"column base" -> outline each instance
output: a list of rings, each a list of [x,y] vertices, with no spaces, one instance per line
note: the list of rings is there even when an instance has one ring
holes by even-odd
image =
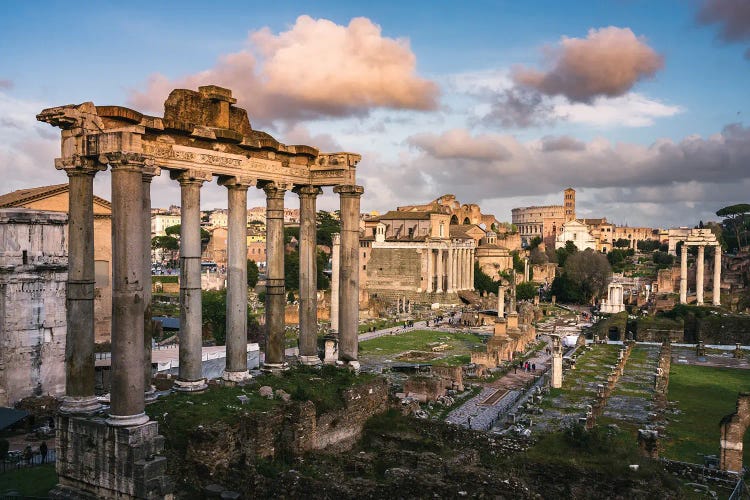
[[[177,379],[174,384],[174,390],[178,392],[199,392],[204,391],[208,387],[206,379],[201,379],[194,381],[189,381],[185,380]]]
[[[221,377],[223,381],[235,384],[251,379],[252,377],[247,370],[241,371],[232,371],[224,370]]]
[[[97,412],[102,409],[102,406],[97,399],[96,396],[85,396],[81,397],[75,396],[64,396],[63,401],[59,409],[60,413],[72,415],[78,414],[81,415],[89,415]]]
[[[118,415],[110,415],[105,421],[109,426],[116,427],[133,427],[145,424],[149,421],[149,417],[143,412],[138,414],[122,416]]]
[[[289,365],[285,362],[283,363],[264,363],[262,367],[261,366],[261,371],[268,373],[277,373],[285,371],[289,369]]]
[[[321,359],[317,356],[308,356],[300,355],[298,358],[299,362],[304,365],[311,366],[316,366],[321,364],[322,363]]]
[[[157,393],[156,389],[152,384],[148,390],[144,392],[144,397],[146,405],[147,404],[156,401],[157,397]]]

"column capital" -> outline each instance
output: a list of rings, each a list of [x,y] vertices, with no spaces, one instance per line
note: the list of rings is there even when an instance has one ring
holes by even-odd
[[[153,177],[161,175],[161,168],[154,166],[144,166],[142,173],[142,181],[148,183],[152,182]]]
[[[340,233],[332,233],[331,235],[332,241],[332,245],[340,245],[340,237],[341,237]]]
[[[267,198],[283,198],[288,187],[287,183],[281,183],[273,181],[269,181],[265,182],[258,182],[257,187],[265,191]]]
[[[237,189],[246,190],[251,187],[255,186],[257,181],[253,178],[248,176],[220,176],[218,179],[218,184],[226,187],[229,189]]]
[[[177,171],[170,171],[170,178],[178,181],[180,185],[196,184],[201,185],[205,182],[210,182],[213,177],[210,172],[193,169]]]
[[[295,193],[301,198],[306,197],[316,197],[323,192],[321,188],[317,186],[307,185],[302,185],[300,186],[296,186],[291,190]]]
[[[68,176],[83,175],[95,175],[97,172],[106,170],[107,166],[93,159],[82,157],[78,155],[73,155],[75,156],[64,158],[56,158],[54,162],[56,170],[64,170]]]
[[[140,153],[124,152],[113,152],[105,154],[99,155],[98,160],[101,163],[105,165],[110,165],[113,169],[117,168],[122,169],[136,169],[141,171],[146,167],[150,168],[154,167],[154,160],[151,156]]]
[[[363,186],[355,185],[338,185],[334,187],[333,191],[338,194],[342,197],[359,197],[363,194],[364,190]]]

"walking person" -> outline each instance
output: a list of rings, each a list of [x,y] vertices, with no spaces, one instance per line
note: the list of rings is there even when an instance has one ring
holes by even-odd
[[[42,441],[42,442],[39,449],[41,456],[41,463],[44,464],[46,463],[47,455],[48,451],[48,447],[46,443],[46,441]]]

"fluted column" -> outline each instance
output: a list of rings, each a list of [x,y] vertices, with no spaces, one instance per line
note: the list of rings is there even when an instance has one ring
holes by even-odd
[[[331,320],[331,331],[337,333],[339,329],[338,325],[339,319],[339,278],[340,256],[340,233],[332,233],[332,264],[331,287],[330,322]]]
[[[447,251],[447,256],[446,260],[447,268],[446,272],[447,280],[447,287],[446,292],[450,293],[454,292],[453,271],[453,249],[450,245]]]
[[[201,288],[201,252],[200,229],[200,190],[203,183],[211,180],[211,175],[197,171],[171,172],[172,177],[178,180],[181,188],[180,270],[180,322],[179,345],[179,373],[174,388],[179,391],[190,392],[204,390],[207,386],[202,370],[202,311]]]
[[[111,341],[111,370],[110,415],[106,422],[113,426],[134,426],[142,424],[150,420],[145,413],[144,374],[144,272],[143,257],[145,229],[143,225],[145,219],[142,215],[143,205],[143,167],[147,160],[143,155],[128,153],[115,153],[107,156],[111,166],[112,198],[112,240],[113,274],[112,297],[113,305]]]
[[[713,286],[713,291],[712,304],[715,306],[720,306],[721,276],[721,246],[717,244],[714,248],[714,263]]]
[[[474,290],[474,276],[475,272],[474,259],[475,251],[473,248],[469,250],[469,284],[468,288]]]
[[[299,359],[302,364],[311,365],[316,365],[321,363],[318,353],[317,342],[317,271],[316,210],[316,198],[323,191],[317,186],[303,186],[294,189],[300,200],[299,282],[299,290],[300,294],[299,303]]]
[[[359,369],[358,354],[359,286],[359,232],[360,198],[363,193],[363,187],[354,185],[339,185],[334,188],[334,192],[338,193],[340,197],[341,235],[340,289],[339,322],[339,360],[350,365],[355,369]]]
[[[267,275],[266,296],[266,344],[264,369],[271,371],[281,370],[287,368],[285,361],[284,336],[285,290],[284,259],[284,222],[283,217],[286,186],[278,183],[266,183],[263,188],[266,194],[267,207],[266,214]]]
[[[142,173],[142,207],[143,257],[143,275],[144,285],[143,289],[144,301],[144,360],[143,364],[144,370],[144,386],[145,398],[147,402],[152,401],[156,398],[156,391],[152,383],[152,350],[154,327],[152,316],[152,294],[151,271],[151,184],[153,177],[162,174],[159,167],[144,167]]]
[[[236,383],[250,378],[247,367],[247,297],[248,293],[247,278],[247,190],[255,183],[253,179],[233,176],[220,178],[219,183],[227,188],[228,200],[227,266],[226,327],[226,365],[221,379],[231,383]]]
[[[687,304],[687,246],[684,242],[681,248],[680,258],[681,258],[680,274],[680,304]]]
[[[432,250],[428,245],[426,250],[427,266],[427,279],[426,292],[430,294],[433,290],[432,284],[433,280],[433,269]]]
[[[443,261],[443,249],[438,247],[437,251],[436,270],[437,284],[436,288],[436,292],[439,293],[443,292],[443,279],[444,273],[443,268],[444,270]]]
[[[505,287],[501,284],[498,289],[498,318],[504,318],[505,302]]]
[[[66,297],[66,317],[67,327],[65,355],[66,392],[60,410],[67,413],[91,413],[101,408],[95,397],[95,371],[94,288],[95,282],[93,192],[93,180],[96,172],[105,168],[94,161],[82,160],[76,164],[66,164],[61,158],[55,161],[57,169],[65,170],[69,178],[68,261],[68,273]]]
[[[704,271],[705,249],[704,245],[698,245],[698,253],[696,271],[696,299],[697,305],[704,305]]]

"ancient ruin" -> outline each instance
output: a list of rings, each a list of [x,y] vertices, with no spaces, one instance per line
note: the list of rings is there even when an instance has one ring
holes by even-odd
[[[680,254],[680,304],[687,304],[687,247],[692,246],[698,246],[698,254],[696,262],[696,301],[697,305],[704,305],[704,257],[706,245],[714,247],[714,262],[713,293],[712,302],[714,306],[720,306],[721,272],[721,246],[716,237],[710,229],[691,229],[683,241]]]
[[[720,466],[723,470],[733,471],[739,473],[743,470],[743,439],[748,426],[750,426],[750,393],[744,392],[738,395],[736,411],[733,413],[724,417],[721,422],[721,439],[720,443],[721,447]]]
[[[200,186],[216,177],[228,189],[229,215],[227,337],[227,359],[223,380],[232,383],[248,378],[246,359],[246,240],[244,236],[247,190],[252,186],[265,190],[267,202],[267,244],[268,266],[265,370],[284,370],[284,307],[285,303],[283,229],[284,193],[292,188],[301,199],[302,217],[300,277],[304,320],[300,333],[300,362],[319,363],[316,344],[315,306],[315,246],[315,201],[323,186],[332,186],[341,199],[342,232],[340,246],[338,324],[338,358],[341,363],[358,369],[357,352],[358,303],[359,271],[359,204],[363,189],[355,184],[358,154],[349,153],[324,154],[307,145],[283,145],[264,132],[253,130],[244,109],[238,108],[230,90],[214,86],[201,86],[198,91],[179,89],[170,92],[163,117],[149,116],[121,106],[67,105],[43,110],[36,119],[61,128],[62,156],[54,161],[57,169],[67,172],[70,188],[69,227],[69,268],[67,291],[66,391],[59,422],[61,459],[58,463],[58,496],[106,496],[150,498],[166,495],[162,461],[151,459],[162,449],[156,423],[143,413],[149,381],[145,380],[149,315],[146,305],[148,298],[150,187],[152,178],[167,169],[181,187],[180,289],[181,325],[177,391],[194,392],[207,388],[201,369]],[[86,416],[100,409],[94,394],[94,331],[93,176],[110,167],[112,183],[112,244],[113,262],[112,369],[111,406],[106,419]],[[115,477],[88,473],[92,466],[114,472]]]

